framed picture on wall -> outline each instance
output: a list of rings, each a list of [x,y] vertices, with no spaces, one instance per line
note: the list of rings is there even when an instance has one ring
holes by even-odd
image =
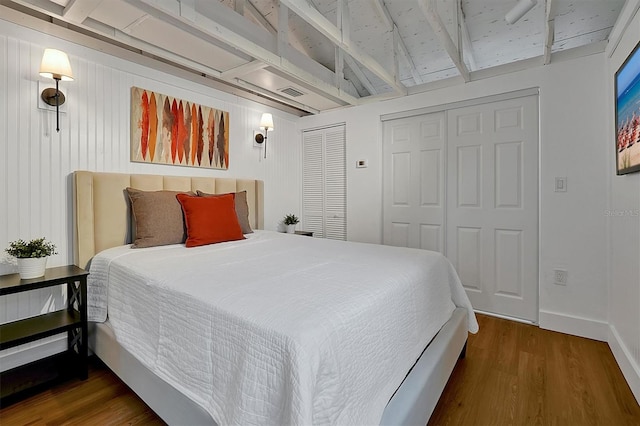
[[[615,135],[617,174],[621,175],[640,171],[640,52],[638,44],[615,74],[615,111],[616,135]]]
[[[229,113],[225,111],[137,87],[131,87],[131,161],[184,166],[220,169],[227,170],[229,166]]]

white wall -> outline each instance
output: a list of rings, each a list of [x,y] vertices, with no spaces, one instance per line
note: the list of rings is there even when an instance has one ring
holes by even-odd
[[[608,219],[610,252],[609,284],[609,344],[637,400],[640,401],[640,173],[619,176],[615,175],[614,131],[613,96],[608,99],[608,109],[610,113],[610,124],[607,135],[607,142],[610,148],[607,153],[609,184],[609,210],[611,214]],[[613,93],[614,74],[640,40],[640,15],[635,15],[620,42],[608,62],[607,82],[609,83],[609,92]]]
[[[606,207],[607,158],[610,150],[607,115],[610,95],[606,81],[606,63],[604,54],[600,54],[569,60],[556,57],[551,65],[542,66],[394,100],[326,113],[300,119],[300,130],[345,121],[347,137],[347,227],[349,240],[378,243],[382,242],[382,135],[379,115],[439,105],[518,90],[537,87],[540,93],[540,326],[602,340],[607,338],[607,308],[605,211]],[[568,285],[564,287],[552,284],[552,270],[555,266],[568,269]],[[554,180],[556,176],[568,177],[568,193],[554,193]],[[356,159],[369,159],[369,168],[355,169]]]
[[[57,244],[59,254],[49,259],[48,267],[73,263],[71,199],[71,173],[77,169],[133,173],[255,178],[265,180],[265,228],[275,230],[285,213],[299,213],[301,187],[300,148],[296,117],[241,98],[67,41],[5,21],[0,21],[0,250],[4,249],[9,241],[43,236]],[[137,86],[224,110],[230,112],[230,166],[228,171],[135,163],[130,162],[129,134],[130,86]],[[44,47],[58,48],[69,54],[76,81],[63,83],[67,112],[61,115],[61,132],[55,133],[55,114],[37,109],[38,89],[38,71]],[[61,295],[44,290],[0,298],[0,323],[46,311],[60,305]],[[273,112],[275,131],[269,133],[268,159],[262,158],[262,149],[253,147],[252,138],[263,112]],[[5,259],[0,261],[0,274],[14,271],[16,267]],[[0,361],[16,350],[10,350],[0,353]],[[0,370],[11,367],[11,362],[2,362]]]

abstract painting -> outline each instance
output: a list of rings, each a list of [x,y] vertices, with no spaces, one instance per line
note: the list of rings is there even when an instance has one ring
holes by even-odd
[[[136,87],[131,88],[131,161],[221,169],[227,170],[229,166],[229,113],[209,107]]]

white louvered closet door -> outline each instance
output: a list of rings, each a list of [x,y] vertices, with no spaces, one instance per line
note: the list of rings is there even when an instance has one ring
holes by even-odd
[[[346,240],[346,190],[345,129],[344,125],[303,132],[303,228],[308,231],[312,231],[316,237],[342,240]]]

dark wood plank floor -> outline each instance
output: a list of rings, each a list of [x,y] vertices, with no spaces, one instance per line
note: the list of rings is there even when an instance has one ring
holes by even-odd
[[[543,330],[536,327],[500,319],[478,315],[480,333],[470,336],[466,359],[459,361],[428,425],[640,425],[640,409],[622,375],[607,345],[604,343]],[[162,425],[162,421],[114,375],[98,362],[93,362],[88,381],[71,380],[0,411],[0,425]]]

